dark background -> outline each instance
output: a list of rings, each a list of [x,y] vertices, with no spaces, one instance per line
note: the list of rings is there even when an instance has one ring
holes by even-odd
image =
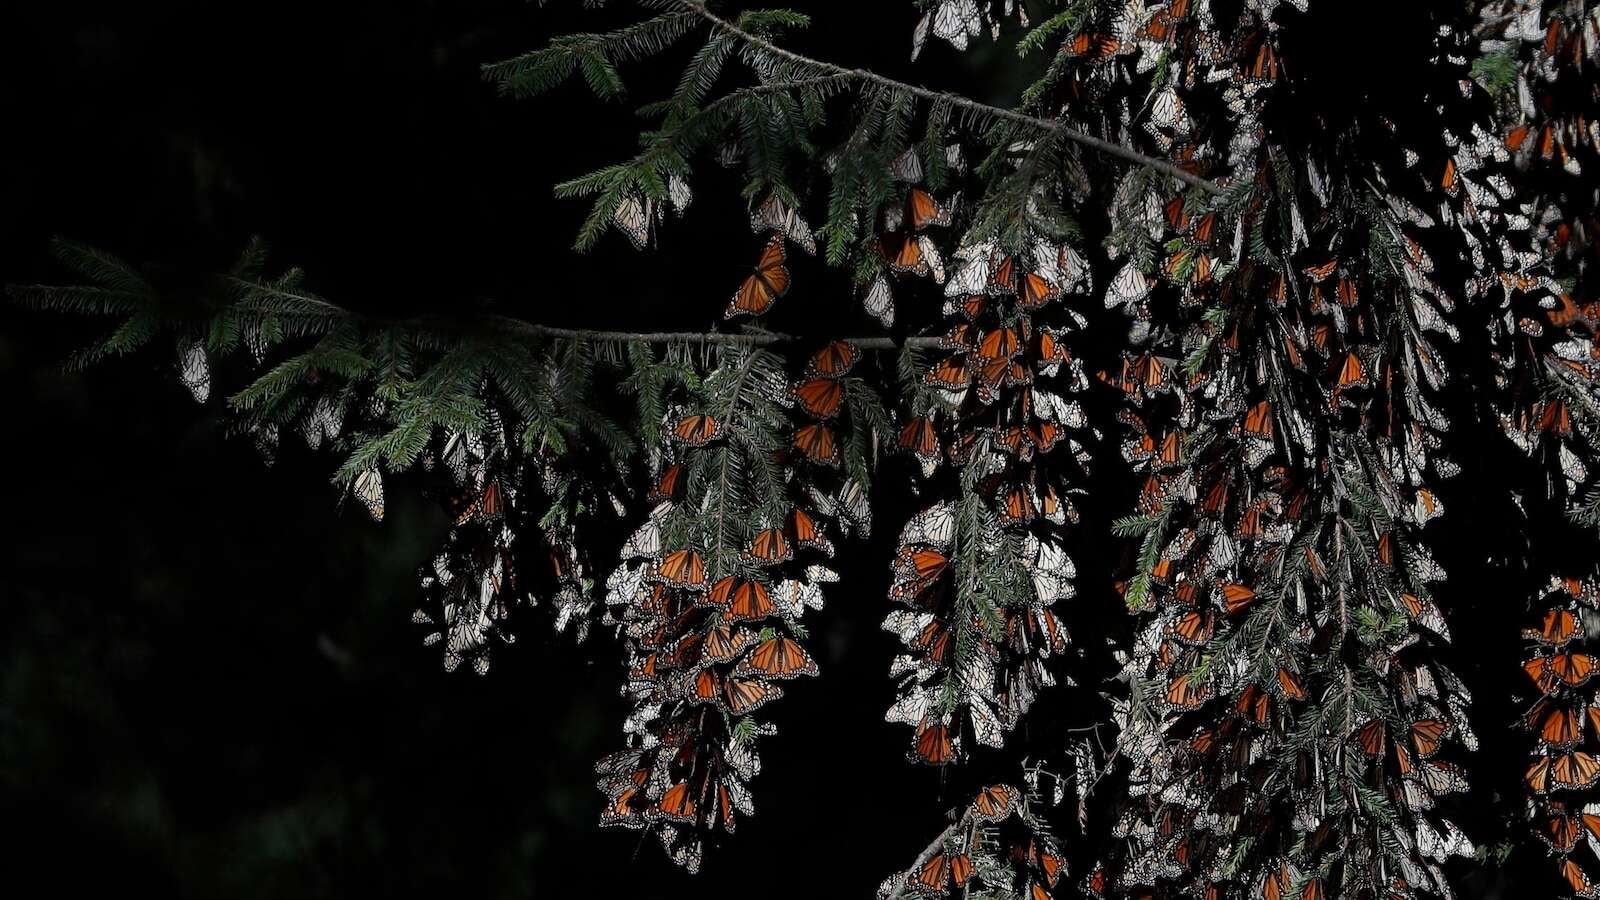
[[[248,443],[223,438],[220,398],[244,383],[224,367],[210,403],[198,408],[177,382],[166,346],[74,374],[59,363],[98,334],[102,323],[0,309],[0,390],[14,462],[1,499],[15,530],[0,590],[0,823],[21,825],[0,846],[7,884],[37,878],[70,896],[107,888],[188,897],[411,895],[556,896],[578,884],[585,895],[813,897],[829,890],[860,896],[926,844],[964,788],[902,761],[906,730],[883,722],[893,641],[879,630],[893,524],[840,561],[850,579],[831,594],[814,646],[824,672],[772,707],[781,734],[764,742],[756,812],[694,878],[677,871],[634,832],[598,830],[591,762],[621,744],[620,648],[601,630],[580,646],[531,625],[488,677],[444,673],[408,617],[416,602],[415,573],[448,529],[444,516],[413,493],[391,486],[388,518],[376,527],[326,484],[334,461],[287,440],[275,468],[265,469]],[[630,155],[639,121],[631,111],[676,80],[674,64],[626,69],[632,96],[601,104],[577,84],[531,102],[498,98],[477,67],[541,45],[555,31],[603,27],[633,8],[584,13],[572,1],[545,8],[515,0],[55,3],[0,11],[0,283],[66,281],[47,244],[59,234],[174,273],[224,269],[253,234],[267,238],[278,264],[305,266],[311,288],[345,305],[383,314],[485,310],[563,324],[712,327],[753,248],[734,177],[707,166],[685,222],[668,225],[657,251],[637,255],[614,233],[588,256],[568,250],[587,205],[553,200],[549,185]],[[1503,810],[1488,804],[1521,773],[1510,700],[1494,696],[1517,663],[1473,652],[1475,634],[1500,644],[1511,606],[1493,581],[1466,586],[1452,601],[1465,613],[1458,666],[1478,686],[1489,777],[1480,791],[1475,836],[1504,836]],[[840,27],[837,8],[796,45],[832,60],[907,74],[911,4],[885,0]],[[799,291],[766,324],[780,330],[873,332],[840,275],[798,262]],[[1009,103],[1027,74],[986,44],[966,58],[933,41],[911,78]],[[1308,96],[1347,103],[1352,69],[1332,47],[1367,33],[1361,4],[1345,4],[1343,16],[1323,22],[1325,79],[1302,82]],[[1495,512],[1455,502],[1450,519],[1472,560],[1503,537]],[[1114,610],[1110,566],[1084,565],[1084,596],[1068,617]],[[1093,685],[1055,697],[1033,720],[1062,723],[1091,713]],[[1352,74],[1377,85],[1406,77],[1391,64]],[[1463,896],[1493,896],[1494,873],[1463,886]],[[1495,466],[1481,453],[1461,495]],[[1518,856],[1549,877],[1539,853]]]

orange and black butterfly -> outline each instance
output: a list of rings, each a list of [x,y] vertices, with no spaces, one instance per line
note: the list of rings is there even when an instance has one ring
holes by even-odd
[[[1524,662],[1524,670],[1543,692],[1548,693],[1559,684],[1575,687],[1587,682],[1594,675],[1596,658],[1588,654],[1572,652],[1560,652],[1547,656],[1536,656]]]
[[[807,372],[814,377],[833,378],[841,378],[849,372],[859,357],[859,352],[855,346],[848,341],[838,340],[830,343],[815,354],[808,363]]]
[[[785,562],[793,557],[793,551],[783,528],[771,528],[759,532],[751,541],[744,554],[748,559],[759,565],[769,566]]]
[[[949,225],[952,217],[953,209],[951,204],[941,204],[927,191],[919,187],[912,187],[908,193],[906,203],[906,220],[915,231],[921,231],[929,227]]]
[[[673,427],[673,435],[679,440],[692,446],[701,446],[719,437],[721,433],[721,424],[711,415],[692,415],[683,418]]]
[[[1169,684],[1166,696],[1168,704],[1181,708],[1192,708],[1199,705],[1206,697],[1207,693],[1203,684],[1199,683],[1188,673],[1177,677]]]
[[[1555,850],[1562,853],[1570,852],[1575,847],[1578,840],[1586,831],[1592,840],[1600,841],[1600,816],[1590,811],[1600,808],[1592,804],[1577,816],[1565,814],[1564,808],[1558,806],[1552,815],[1543,822],[1538,830],[1539,835]]]
[[[783,636],[774,636],[757,645],[750,653],[734,670],[734,675],[755,675],[770,678],[788,679],[806,675],[816,675],[819,667],[799,642]]]
[[[734,716],[741,716],[781,696],[783,692],[779,686],[767,681],[732,676],[723,681],[721,702],[725,709]]]
[[[1202,645],[1209,641],[1215,630],[1215,620],[1213,612],[1209,609],[1190,610],[1173,623],[1170,630],[1181,641],[1194,646]]]
[[[743,314],[758,316],[767,312],[777,300],[786,294],[790,286],[790,275],[785,263],[784,241],[780,235],[774,235],[764,249],[752,274],[746,277],[734,294],[725,312],[725,318]]]
[[[938,895],[949,894],[952,885],[959,888],[965,886],[972,873],[972,863],[969,855],[964,853],[948,857],[945,850],[941,849],[928,859],[917,871],[912,883],[912,889],[919,896],[931,894]]]
[[[752,621],[768,618],[777,613],[777,608],[764,584],[759,581],[742,581],[731,592],[724,615],[727,619],[735,621],[741,620]]]
[[[1016,788],[1003,784],[997,784],[986,787],[979,792],[972,805],[972,813],[978,820],[986,822],[998,822],[1008,817],[1018,801],[1020,795]]]
[[[907,450],[920,458],[931,456],[938,459],[939,451],[939,436],[933,430],[933,421],[927,416],[917,416],[908,421],[899,435],[899,449]]]
[[[1235,614],[1245,609],[1255,601],[1256,595],[1254,591],[1245,585],[1232,583],[1222,585],[1221,592],[1225,610],[1230,615]]]
[[[956,755],[955,743],[949,725],[939,721],[924,718],[919,724],[915,732],[913,751],[913,759],[932,765],[944,765],[953,761]]]
[[[656,484],[652,488],[648,496],[649,502],[656,503],[666,501],[676,501],[681,499],[687,479],[682,465],[672,465],[665,470]]]
[[[1525,636],[1541,643],[1558,647],[1563,646],[1582,634],[1580,623],[1574,613],[1565,609],[1547,610],[1539,629],[1528,629],[1523,632]]]
[[[793,445],[808,461],[829,465],[837,465],[839,461],[839,453],[832,430],[826,424],[816,423],[796,430],[793,439]]]
[[[843,386],[840,381],[827,377],[816,377],[802,383],[794,388],[794,395],[804,409],[812,416],[823,419],[833,418],[840,411],[843,395]]]
[[[1580,704],[1565,704],[1553,702],[1548,698],[1542,698],[1532,709],[1525,720],[1527,725],[1537,731],[1539,743],[1544,747],[1564,750],[1577,744],[1583,738],[1584,707]]]
[[[797,507],[790,514],[790,524],[795,543],[803,547],[809,547],[821,550],[826,553],[832,553],[832,545],[822,533],[812,516],[804,510]]]
[[[690,550],[680,550],[668,554],[660,560],[656,567],[656,578],[667,584],[692,590],[705,590],[705,572],[703,560],[697,552]]]

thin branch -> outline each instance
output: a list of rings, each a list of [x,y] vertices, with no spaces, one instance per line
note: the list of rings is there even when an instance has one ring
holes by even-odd
[[[650,344],[678,344],[744,346],[754,347],[821,339],[776,332],[761,331],[742,333],[696,332],[632,332],[580,329],[550,326],[513,319],[502,319],[505,323],[518,330],[536,335],[586,341]],[[841,338],[861,350],[895,350],[905,347],[928,349],[939,347],[944,339],[937,336],[917,336],[900,339],[884,336]]]
[[[921,851],[912,864],[910,870],[913,879],[916,873],[931,859],[956,832],[972,822],[975,809],[970,806],[961,818],[952,823]],[[888,896],[886,900],[901,900],[910,883],[910,878],[901,881]]]
[[[1172,163],[1145,155],[1129,147],[1068,127],[1063,123],[980,102],[961,95],[938,91],[896,80],[862,68],[850,68],[822,61],[787,50],[709,11],[700,0],[676,0],[678,5],[697,14],[713,26],[748,44],[800,66],[878,85],[895,91],[907,93],[931,102],[943,102],[955,107],[1061,136],[1068,140],[1098,151],[1153,170],[1215,195],[1224,194],[1223,188],[1214,182],[1192,173]]]

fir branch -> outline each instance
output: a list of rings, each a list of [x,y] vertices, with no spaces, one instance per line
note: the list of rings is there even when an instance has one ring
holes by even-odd
[[[845,67],[815,59],[785,49],[709,11],[701,0],[674,0],[679,7],[696,13],[715,28],[731,35],[802,70],[841,76],[899,93],[906,93],[933,103],[941,103],[963,111],[979,120],[1000,120],[1061,137],[1100,152],[1155,171],[1216,195],[1224,194],[1223,187],[1169,162],[1147,156],[1129,147],[1071,128],[1060,122],[1029,115],[948,92],[938,91],[889,78],[866,69]]]

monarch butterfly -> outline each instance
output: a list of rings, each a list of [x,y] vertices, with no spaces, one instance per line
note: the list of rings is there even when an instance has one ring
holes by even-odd
[[[1573,432],[1570,412],[1564,399],[1557,399],[1553,401],[1542,401],[1534,407],[1537,417],[1535,429],[1561,436],[1570,436]]]
[[[954,207],[950,204],[941,204],[927,191],[919,187],[914,187],[909,190],[906,202],[906,215],[913,230],[920,231],[932,226],[946,226],[950,224]]]
[[[1325,280],[1333,274],[1339,264],[1336,256],[1324,263],[1316,264],[1305,267],[1303,271],[1313,283],[1317,283]]]
[[[1251,719],[1259,724],[1266,724],[1270,716],[1272,699],[1271,695],[1255,684],[1250,684],[1245,687],[1235,705],[1235,712]]]
[[[675,502],[681,498],[686,481],[683,465],[679,464],[674,464],[663,471],[661,476],[655,485],[651,488],[647,499],[653,503],[657,503],[670,501]]]
[[[901,449],[909,451],[919,458],[938,458],[939,444],[931,419],[926,416],[918,416],[909,420],[899,433],[898,445]]]
[[[802,383],[794,388],[793,393],[805,410],[814,417],[826,419],[836,416],[840,409],[843,396],[843,387],[840,381],[825,377],[817,377]]]
[[[1265,873],[1259,892],[1260,900],[1286,900],[1293,885],[1299,877],[1299,873],[1293,870],[1289,863],[1284,862],[1276,871]]]
[[[849,341],[837,340],[830,343],[814,354],[807,366],[807,372],[816,377],[839,378],[847,374],[853,367],[859,357],[859,350]]]
[[[816,423],[797,430],[793,438],[793,446],[812,462],[830,465],[838,465],[839,455],[832,430],[824,424]]]
[[[790,525],[793,531],[795,541],[798,545],[822,550],[826,553],[831,552],[832,548],[831,542],[824,536],[809,513],[797,507],[790,514]]]
[[[751,275],[747,276],[733,295],[725,312],[725,318],[743,314],[758,316],[767,312],[777,300],[786,294],[790,286],[790,275],[785,265],[784,243],[781,236],[775,235],[764,248]]]
[[[748,629],[736,628],[729,621],[711,626],[705,633],[701,646],[702,658],[714,662],[725,662],[734,658],[746,647],[753,637]]]
[[[768,618],[775,614],[777,610],[765,585],[758,581],[742,581],[733,591],[725,613],[726,619],[753,621]]]
[[[917,871],[913,886],[916,893],[944,895],[949,893],[949,883],[959,887],[964,886],[972,873],[971,857],[964,853],[948,857],[945,850],[940,850],[928,859]]]
[[[489,521],[501,515],[501,489],[497,480],[491,480],[480,494],[472,500],[458,517],[456,524],[460,525],[470,521]]]
[[[1230,615],[1235,614],[1245,609],[1255,601],[1256,595],[1252,589],[1242,584],[1231,583],[1222,585],[1221,591],[1225,610]]]
[[[1274,425],[1271,415],[1271,406],[1269,401],[1262,400],[1248,411],[1244,423],[1245,434],[1271,439],[1274,434]]]
[[[1018,287],[1018,305],[1024,310],[1035,310],[1041,308],[1061,295],[1061,287],[1041,274],[1030,272],[1022,275]]]
[[[1534,715],[1529,717],[1538,719],[1539,742],[1546,747],[1557,749],[1566,749],[1578,743],[1583,736],[1582,727],[1583,719],[1580,707],[1551,704],[1542,700],[1534,709]]]
[[[1172,632],[1183,642],[1193,645],[1202,645],[1210,639],[1215,629],[1214,616],[1210,610],[1191,610],[1179,618],[1172,626]]]
[[[787,561],[793,557],[792,549],[782,528],[771,528],[759,532],[752,540],[744,553],[747,558],[761,565],[773,565]]]
[[[675,821],[690,824],[695,821],[695,804],[689,790],[689,783],[681,782],[670,787],[658,803],[654,811],[656,817],[670,821]]]
[[[759,643],[734,670],[733,675],[738,676],[755,674],[772,678],[794,678],[803,675],[815,675],[819,672],[816,663],[799,643],[787,637],[776,636]]]
[[[1524,662],[1524,671],[1547,694],[1558,682],[1575,687],[1583,684],[1594,674],[1595,657],[1581,653],[1562,652],[1547,657],[1539,655]]]
[[[1297,675],[1286,668],[1280,667],[1277,672],[1277,683],[1280,690],[1287,698],[1298,700],[1307,698],[1307,693]]]
[[[793,242],[810,254],[816,254],[816,245],[814,235],[808,223],[782,201],[775,192],[770,192],[762,203],[751,214],[751,230],[758,233],[767,230],[771,230]]]
[[[976,355],[981,360],[1009,359],[1020,351],[1021,346],[1016,329],[1008,327],[987,332],[981,336]]]
[[[1569,610],[1559,609],[1546,612],[1541,626],[1538,630],[1530,629],[1524,630],[1524,636],[1548,645],[1563,646],[1581,634],[1579,622],[1576,616]]]
[[[1083,57],[1087,62],[1097,63],[1121,52],[1124,48],[1124,43],[1114,36],[1105,34],[1095,34],[1088,31],[1081,31],[1063,45],[1060,52],[1065,56]]]
[[[1019,793],[1016,788],[1002,784],[995,784],[984,788],[980,791],[971,806],[974,817],[985,822],[997,822],[1009,816],[1019,797]]]
[[[673,429],[673,435],[679,440],[692,446],[701,446],[719,437],[721,433],[720,423],[711,415],[691,415],[680,420]]]
[[[724,706],[730,714],[737,716],[743,715],[782,696],[782,689],[777,685],[770,682],[736,677],[730,677],[722,683],[722,698]]]
[[[1587,789],[1600,781],[1600,763],[1591,755],[1582,751],[1569,751],[1550,759],[1550,780],[1558,787],[1569,789]]]
[[[724,576],[711,586],[706,598],[705,605],[726,606],[732,598],[734,592],[738,585],[739,580],[733,576]]]
[[[1170,683],[1166,696],[1167,703],[1175,707],[1190,708],[1197,706],[1205,699],[1206,692],[1203,685],[1196,683],[1190,674],[1185,674],[1177,677]]]
[[[1001,509],[1002,520],[1007,523],[1028,522],[1037,517],[1038,511],[1030,488],[1025,485],[1018,485],[1005,492]]]
[[[899,591],[894,598],[907,602],[914,599],[934,583],[944,571],[948,564],[948,558],[942,552],[930,547],[918,547],[914,549],[903,548],[896,560],[896,584],[893,591]]]
[[[381,521],[384,513],[384,493],[381,473],[375,468],[364,471],[358,475],[353,484],[353,492],[366,508],[374,521]]]
[[[1568,857],[1562,861],[1562,872],[1573,893],[1579,896],[1589,898],[1600,897],[1600,888],[1595,882],[1591,881],[1584,871],[1575,861]]]
[[[946,358],[938,363],[925,374],[924,381],[930,385],[951,392],[963,391],[968,385],[971,378],[971,366],[964,355],[958,354]]]
[[[1579,837],[1586,831],[1593,840],[1600,840],[1600,816],[1593,811],[1600,810],[1595,804],[1589,804],[1579,816],[1566,815],[1559,807],[1556,814],[1547,819],[1539,831],[1540,836],[1555,850],[1564,853],[1573,849]]]
[[[1412,723],[1411,730],[1411,737],[1412,743],[1419,757],[1426,758],[1433,756],[1440,748],[1442,744],[1442,739],[1447,732],[1449,727],[1446,722],[1436,719],[1421,719]]]
[[[930,660],[937,664],[944,664],[948,656],[952,636],[950,628],[937,618],[931,618],[928,623],[912,640],[909,645],[911,648],[924,651]]]
[[[719,700],[722,687],[722,680],[714,669],[708,667],[697,670],[690,684],[690,690],[694,702],[701,703],[713,703]]]
[[[952,761],[956,753],[956,748],[948,725],[924,717],[916,728],[914,739],[913,759],[932,765],[944,765]]]
[[[1362,386],[1368,383],[1368,379],[1360,358],[1356,353],[1350,352],[1340,370],[1337,383],[1340,388],[1355,386]]]
[[[679,550],[666,555],[656,566],[656,577],[662,582],[692,590],[705,590],[705,573],[703,560],[697,552],[690,550]]]

